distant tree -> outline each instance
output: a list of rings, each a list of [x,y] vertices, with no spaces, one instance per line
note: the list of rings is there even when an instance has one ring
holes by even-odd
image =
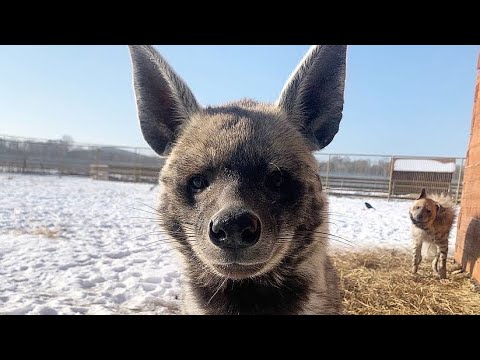
[[[68,135],[63,135],[61,139],[61,142],[65,145],[66,151],[66,152],[70,151],[73,147],[74,143],[74,140],[72,136]]]
[[[62,142],[66,143],[70,145],[73,145],[74,141],[73,137],[70,135],[63,135],[61,139],[62,141]]]

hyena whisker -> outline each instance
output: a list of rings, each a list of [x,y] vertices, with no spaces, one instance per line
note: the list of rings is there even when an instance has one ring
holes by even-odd
[[[320,214],[332,215],[339,216],[346,218],[351,218],[348,214],[340,212],[337,212],[329,210],[322,209],[320,212]]]
[[[354,245],[356,244],[354,242],[350,240],[335,234],[323,232],[318,230],[312,232],[308,231],[300,230],[295,231],[297,232],[286,233],[281,237],[291,239],[296,235],[301,236],[304,234],[308,235],[315,234],[331,236],[338,238]]]
[[[117,206],[118,205],[131,209],[138,211],[144,212],[155,216],[161,216],[161,214],[157,212],[158,213],[153,213],[153,212],[142,209],[136,208],[131,206],[119,204],[117,202]]]
[[[124,217],[124,219],[141,219],[157,221],[159,220],[159,217],[146,217],[134,216],[130,216],[128,217]]]
[[[153,232],[145,233],[128,238],[124,240],[124,242],[134,240],[142,237],[146,237],[154,235],[165,235],[162,233],[160,233],[156,231],[157,232]]]
[[[165,232],[161,232],[157,230],[157,231],[145,233],[129,238],[128,238],[124,241],[128,241],[143,237],[146,237],[156,235],[167,235],[169,234]],[[180,232],[171,232],[173,233],[184,234],[186,233]],[[169,241],[168,237],[164,239],[167,241]]]
[[[330,217],[320,217],[319,220],[321,220],[322,223],[335,224],[333,225],[343,224],[347,224],[348,222],[344,220],[340,219],[338,219]]]
[[[208,300],[207,304],[211,304],[210,303],[215,296],[227,281],[228,279],[229,278],[225,278],[218,288],[214,293],[210,299]]]
[[[324,223],[332,225],[337,229],[338,229],[338,224],[332,221],[322,221],[322,223]]]
[[[344,213],[331,211],[332,210],[321,210],[320,213],[323,214],[334,215],[338,215],[348,217],[348,215]]]
[[[341,222],[345,223],[347,222],[343,219],[348,219],[348,217],[340,214],[336,215],[338,214],[333,215],[333,216],[329,214],[320,214],[320,218],[323,219],[332,219],[336,221],[343,221]]]
[[[352,241],[335,234],[328,233],[322,232],[315,232],[315,234],[322,235],[330,237],[334,237],[330,240],[339,242],[353,247],[357,245]],[[342,240],[344,241],[341,241]]]
[[[342,241],[337,239],[331,239],[329,240],[334,241],[342,244],[346,246],[352,247],[356,247],[357,245],[352,244],[345,242]]]
[[[151,209],[156,213],[161,214],[158,210],[158,209],[155,208],[150,205],[146,204],[142,202],[137,202],[140,203],[142,205],[143,205]]]
[[[121,241],[114,239],[115,242],[120,245],[120,244],[124,244],[126,242],[137,239],[143,237],[147,237],[155,235],[167,235],[165,234],[160,232],[159,233],[157,229],[155,232],[152,232],[144,233],[131,237],[125,239]]]
[[[335,241],[341,244],[343,244],[347,246],[353,247],[357,246],[357,245],[337,239],[331,239],[330,240],[329,235],[323,235],[322,233],[322,237],[316,239],[316,242],[322,244],[323,244],[323,241],[320,240],[328,240]],[[276,239],[275,241],[279,244],[289,244],[293,242],[294,240],[291,238],[287,238],[283,239]]]
[[[353,247],[357,246],[357,245],[348,240],[334,234],[332,234],[321,232],[316,232],[312,235],[321,235],[322,237],[323,238],[318,238],[314,237],[314,240],[318,243],[322,243],[323,239],[328,238],[333,241],[335,241],[343,244],[349,246]],[[281,239],[285,242],[291,242],[295,240],[290,237],[289,238]],[[311,233],[308,235],[312,234],[313,233]],[[329,238],[331,237],[333,237],[334,238]]]
[[[143,244],[143,246],[148,247],[154,244],[169,244],[167,245],[173,244],[177,244],[178,242],[179,241],[161,239],[145,244]],[[187,242],[192,243],[196,241],[196,239],[190,239],[186,238]]]

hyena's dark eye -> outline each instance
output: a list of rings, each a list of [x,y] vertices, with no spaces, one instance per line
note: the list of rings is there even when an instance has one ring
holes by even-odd
[[[285,182],[285,178],[280,171],[276,171],[271,173],[267,176],[266,183],[267,187],[271,189],[272,190],[277,191],[281,190],[282,186]]]
[[[206,188],[209,185],[207,180],[202,176],[197,176],[199,175],[192,177],[189,181],[189,185],[190,189],[195,192],[199,192]]]
[[[426,212],[428,214],[432,213],[431,212],[431,210],[427,209]]]

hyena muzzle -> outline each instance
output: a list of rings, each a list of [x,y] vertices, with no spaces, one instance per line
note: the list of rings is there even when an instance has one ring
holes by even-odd
[[[328,202],[322,191],[318,164],[312,152],[328,145],[337,133],[342,116],[346,65],[346,46],[315,46],[311,48],[288,80],[274,105],[245,100],[215,107],[201,107],[188,87],[152,46],[130,46],[138,115],[144,138],[157,153],[169,155],[160,173],[159,222],[173,242],[184,268],[184,288],[183,311],[189,314],[333,314],[341,312],[341,301],[337,274],[327,254],[327,228]]]
[[[431,244],[436,247],[436,255],[433,260],[432,265],[433,271],[442,279],[446,279],[446,263],[448,251],[448,243],[449,235],[454,219],[454,206],[451,200],[448,196],[434,194],[427,198],[425,189],[422,189],[421,193],[417,199],[413,202],[410,208],[409,213],[412,224],[411,226],[413,255],[412,260],[412,273],[415,274],[422,259],[422,246],[424,242]]]

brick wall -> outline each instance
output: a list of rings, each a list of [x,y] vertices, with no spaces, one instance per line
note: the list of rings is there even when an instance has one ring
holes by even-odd
[[[461,207],[459,215],[455,251],[455,260],[463,265],[466,270],[471,273],[473,278],[480,282],[480,56],[479,56],[477,68],[477,78],[474,96],[474,103],[472,124],[469,145],[467,152],[464,179],[464,185],[461,200]]]

